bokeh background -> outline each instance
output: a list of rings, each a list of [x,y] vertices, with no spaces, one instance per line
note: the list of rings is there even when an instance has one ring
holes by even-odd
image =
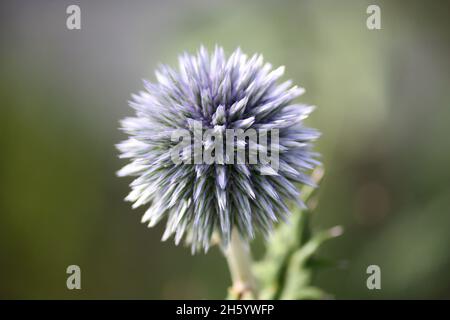
[[[320,229],[343,224],[346,234],[324,245],[319,255],[335,260],[337,265],[317,272],[315,283],[338,299],[419,298],[450,298],[450,72],[449,48],[450,6],[448,1],[362,1],[358,0],[280,1],[199,1],[7,1],[0,5],[0,298],[13,299],[93,299],[108,298],[119,299],[223,298],[229,283],[228,270],[219,250],[215,248],[206,255],[191,256],[189,249],[160,241],[164,224],[150,230],[139,221],[144,209],[133,210],[124,201],[130,180],[116,178],[115,172],[125,163],[118,159],[114,144],[126,138],[118,129],[118,120],[133,113],[127,104],[130,94],[142,88],[141,78],[154,79],[153,71],[159,62],[176,64],[178,54],[185,50],[193,52],[202,44],[210,48],[219,43],[229,53],[239,46],[249,54],[260,52],[275,66],[285,65],[287,76],[308,90],[301,101],[319,106],[307,123],[323,132],[316,149],[322,153],[326,176],[319,193],[319,204],[314,214],[314,229]],[[366,28],[366,8],[370,3],[381,6],[382,31],[371,31]],[[371,264],[380,265],[382,273],[382,290],[369,291],[366,287],[366,267]],[[82,291],[66,289],[66,266],[78,264],[82,271]],[[82,30],[69,31],[66,27],[66,6],[80,4]]]

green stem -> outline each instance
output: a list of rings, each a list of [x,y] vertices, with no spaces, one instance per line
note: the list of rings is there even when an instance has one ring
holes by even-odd
[[[231,240],[228,246],[224,251],[224,254],[227,260],[233,284],[230,290],[230,297],[236,299],[257,299],[257,291],[256,280],[252,271],[252,262],[250,250],[248,244],[243,241],[236,229],[234,229],[231,236]]]

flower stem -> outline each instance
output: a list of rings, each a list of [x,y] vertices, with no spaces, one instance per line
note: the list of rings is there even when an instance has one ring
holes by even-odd
[[[256,280],[251,269],[252,263],[250,250],[248,244],[243,241],[236,229],[234,229],[231,236],[231,240],[228,246],[224,251],[224,254],[227,260],[232,280],[232,286],[230,289],[230,297],[236,299],[257,299],[257,293]]]

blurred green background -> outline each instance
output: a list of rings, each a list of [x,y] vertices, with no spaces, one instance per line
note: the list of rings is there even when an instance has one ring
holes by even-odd
[[[317,272],[315,283],[338,299],[357,298],[450,298],[450,122],[449,1],[258,1],[11,1],[0,3],[0,298],[48,299],[113,298],[163,299],[170,298],[223,298],[229,283],[228,270],[219,250],[215,247],[206,255],[191,256],[189,249],[160,241],[164,223],[151,230],[139,222],[144,209],[133,210],[124,201],[130,180],[116,178],[115,173],[125,162],[118,159],[114,144],[126,138],[118,129],[118,120],[133,113],[127,104],[130,94],[142,88],[141,78],[154,79],[153,71],[159,62],[176,64],[177,55],[186,49],[193,53],[202,43],[211,49],[217,42],[229,53],[239,45],[248,55],[260,51],[274,66],[285,65],[287,76],[307,90],[301,101],[319,106],[307,123],[323,132],[316,149],[323,154],[326,176],[319,193],[319,204],[314,216],[314,228],[320,229],[339,224],[345,227],[345,235],[326,244],[319,254],[337,261],[337,266]],[[369,291],[366,287],[366,267],[371,264],[380,265],[382,274],[382,290]],[[366,28],[366,8],[370,3],[381,6],[382,30],[371,31]],[[82,271],[82,291],[66,289],[66,266],[78,264]],[[66,30],[66,6],[80,4],[82,30]]]

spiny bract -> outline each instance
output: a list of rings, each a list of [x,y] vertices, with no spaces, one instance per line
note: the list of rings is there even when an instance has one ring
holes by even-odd
[[[244,239],[253,238],[256,230],[268,235],[275,222],[289,214],[286,201],[293,200],[300,204],[298,184],[312,184],[306,172],[320,163],[314,159],[318,156],[310,150],[310,143],[320,135],[317,131],[304,127],[302,123],[314,107],[292,103],[293,99],[301,95],[305,90],[296,86],[292,86],[291,81],[277,82],[284,72],[283,66],[274,70],[269,63],[263,63],[262,55],[256,54],[249,59],[237,48],[227,60],[222,48],[216,47],[211,56],[202,46],[196,55],[183,54],[179,58],[179,71],[162,65],[156,73],[157,84],[144,81],[145,91],[133,96],[129,104],[136,111],[136,115],[121,121],[122,130],[129,135],[129,139],[117,145],[122,158],[128,158],[132,161],[118,172],[118,176],[138,176],[130,185],[132,190],[125,200],[134,202],[133,209],[148,203],[149,207],[141,221],[153,226],[164,218],[168,219],[163,241],[175,234],[176,245],[184,236],[194,252],[201,248],[207,251],[214,231],[219,235],[223,245],[227,246],[233,227]],[[174,131],[180,129],[192,130],[191,120],[201,121],[204,129],[219,126],[230,128],[279,129],[279,168],[277,173],[272,175],[261,175],[261,164],[176,164],[171,160],[170,152],[174,145],[170,137]]]

